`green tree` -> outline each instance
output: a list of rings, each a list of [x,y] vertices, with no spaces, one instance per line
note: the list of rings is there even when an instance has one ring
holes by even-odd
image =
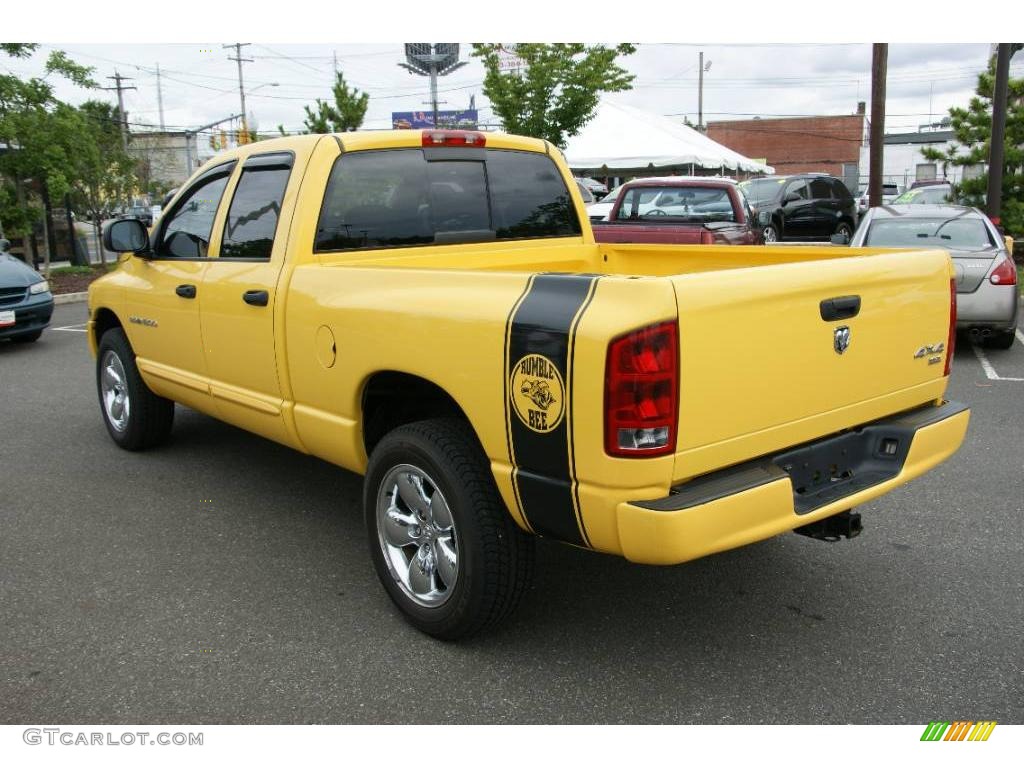
[[[78,106],[81,136],[80,146],[75,158],[75,199],[79,207],[86,212],[98,228],[103,212],[114,201],[127,199],[138,183],[137,161],[123,150],[120,132],[120,114],[117,107],[107,102],[89,100]],[[99,247],[101,260],[105,260],[103,249]]]
[[[985,166],[988,162],[991,139],[992,101],[995,78],[995,61],[993,57],[987,70],[979,74],[976,92],[966,108],[954,107],[948,111],[956,143],[945,151],[925,147],[922,153],[926,159],[941,164],[945,171],[950,165],[965,168],[972,166]],[[1007,232],[1016,237],[1024,236],[1024,78],[1011,78],[1009,82],[1004,152],[1004,171],[1002,183],[1002,223]],[[983,206],[988,183],[987,172],[976,177],[962,180],[958,187],[959,196],[969,205]]]
[[[515,55],[523,63],[520,67],[501,72],[500,60],[502,49],[499,44],[473,44],[473,56],[481,59],[485,67],[484,92],[508,132],[546,139],[559,148],[563,148],[568,138],[577,134],[594,115],[602,93],[629,90],[635,77],[617,63],[617,57],[634,53],[636,49],[632,44],[586,46],[580,43],[562,43],[550,44],[524,43],[516,46]]]
[[[55,244],[51,202],[62,200],[72,191],[76,177],[77,156],[82,150],[81,119],[76,110],[56,99],[51,78],[56,74],[82,87],[95,87],[90,68],[76,64],[60,51],[54,51],[47,58],[44,77],[23,79],[10,72],[0,73],[0,161],[0,175],[4,180],[5,193],[0,198],[0,220],[11,234],[27,236],[31,231],[37,209],[29,200],[31,191],[39,189],[45,213],[45,229],[51,252]],[[36,44],[0,43],[0,52],[14,58],[28,58],[39,48]]]
[[[304,107],[306,115],[304,122],[308,133],[320,133],[341,132],[358,129],[363,123],[368,108],[369,94],[360,92],[357,88],[348,86],[341,72],[336,72],[336,78],[332,90],[333,104],[320,99],[315,100],[315,109],[308,106]]]

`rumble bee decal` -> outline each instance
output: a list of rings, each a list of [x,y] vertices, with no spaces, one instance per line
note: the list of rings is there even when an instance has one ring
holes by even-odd
[[[558,427],[564,417],[565,409],[564,385],[560,373],[552,361],[540,354],[527,354],[514,365],[510,379],[509,392],[517,416],[530,430],[540,433],[547,433]]]

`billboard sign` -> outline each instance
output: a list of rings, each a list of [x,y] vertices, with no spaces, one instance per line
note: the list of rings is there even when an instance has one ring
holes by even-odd
[[[476,128],[478,121],[478,110],[438,110],[438,126],[434,125],[432,111],[402,112],[392,112],[392,128],[401,129],[431,129],[436,127],[445,128]]]

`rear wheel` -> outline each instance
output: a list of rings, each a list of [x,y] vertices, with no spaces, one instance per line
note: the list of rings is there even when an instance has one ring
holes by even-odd
[[[110,436],[123,449],[135,451],[158,445],[166,440],[170,433],[173,421],[174,403],[153,393],[145,384],[136,366],[134,353],[122,329],[114,328],[104,333],[98,348],[96,376],[101,411]]]
[[[468,637],[501,621],[515,608],[533,576],[534,542],[515,525],[504,506],[475,435],[466,423],[455,418],[429,419],[400,427],[387,434],[372,452],[364,486],[364,514],[371,554],[377,574],[388,595],[413,626],[442,640]]]
[[[984,340],[984,346],[996,349],[1006,350],[1011,348],[1015,339],[1015,334],[1013,330],[1007,331],[998,331],[994,332]]]
[[[834,235],[845,235],[848,243],[852,238],[853,230],[850,224],[846,222],[841,222],[837,225]]]

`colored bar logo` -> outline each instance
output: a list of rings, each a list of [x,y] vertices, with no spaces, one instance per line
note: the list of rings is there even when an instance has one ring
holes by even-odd
[[[987,741],[998,722],[995,721],[932,721],[926,727],[920,741]]]

